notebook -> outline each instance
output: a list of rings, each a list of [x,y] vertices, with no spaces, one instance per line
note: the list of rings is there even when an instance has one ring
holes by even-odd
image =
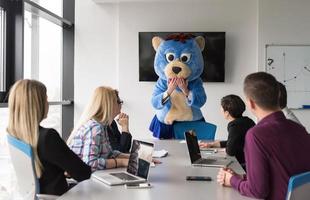
[[[154,149],[154,144],[142,141],[137,140],[133,140],[133,142],[129,159],[128,166],[126,171],[121,170],[116,172],[106,172],[105,170],[101,170],[95,171],[92,175],[92,177],[109,185],[119,185],[133,183],[138,183],[147,181],[152,160],[152,156]]]
[[[188,131],[186,132],[185,133],[185,137],[191,162],[191,164],[194,166],[209,167],[226,167],[230,164],[233,162],[231,160],[226,158],[227,157],[219,157],[211,156],[206,158],[202,158],[198,143],[197,137],[194,131]]]

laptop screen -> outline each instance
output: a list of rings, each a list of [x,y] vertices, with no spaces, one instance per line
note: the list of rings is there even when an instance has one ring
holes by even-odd
[[[128,164],[127,171],[129,173],[138,176],[142,178],[147,179],[150,167],[152,161],[152,157],[154,146],[154,144],[136,140],[133,140],[131,151]]]
[[[197,137],[194,131],[188,131],[186,132],[185,133],[185,137],[189,153],[191,161],[191,163],[193,163],[201,158],[201,153],[199,148],[198,141]]]

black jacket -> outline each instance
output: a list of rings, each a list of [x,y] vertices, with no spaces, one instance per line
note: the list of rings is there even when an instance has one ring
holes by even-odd
[[[227,128],[228,132],[228,137],[227,141],[220,141],[221,147],[226,147],[226,153],[231,156],[235,156],[238,161],[241,165],[245,163],[244,153],[243,148],[244,150],[245,137],[248,130],[255,125],[254,121],[247,117],[240,117],[242,118],[237,118],[229,123],[228,124]]]
[[[91,168],[82,161],[74,152],[69,149],[67,145],[62,139],[56,130],[52,129],[48,129],[41,127],[39,129],[38,147],[37,145],[39,159],[42,163],[43,167],[43,171],[42,175],[39,179],[40,187],[40,193],[45,194],[61,195],[68,190],[68,185],[64,173],[65,171],[73,178],[78,181],[82,181],[90,178],[91,172]]]
[[[120,132],[118,129],[118,127],[115,121],[113,121],[111,125],[111,126],[108,127],[108,134],[110,143],[113,150],[117,150],[124,153],[128,153],[131,147],[131,143],[132,137],[130,133],[124,132],[120,133]]]

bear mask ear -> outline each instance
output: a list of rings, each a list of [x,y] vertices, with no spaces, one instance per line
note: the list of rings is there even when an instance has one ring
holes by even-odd
[[[205,39],[201,36],[197,36],[195,39],[197,43],[201,50],[202,52],[204,50],[205,44]]]
[[[152,45],[155,50],[156,52],[160,44],[163,40],[163,39],[157,36],[156,36],[152,38]]]

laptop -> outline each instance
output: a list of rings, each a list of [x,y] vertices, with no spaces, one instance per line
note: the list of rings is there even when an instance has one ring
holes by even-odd
[[[110,172],[106,172],[105,170],[101,170],[95,171],[91,176],[109,185],[119,185],[133,183],[138,183],[147,181],[152,160],[152,156],[154,149],[154,145],[155,144],[137,140],[133,140],[133,142],[129,159],[128,166],[126,171]]]
[[[198,143],[198,140],[196,135],[194,131],[186,131],[185,133],[185,137],[191,162],[191,164],[194,166],[207,167],[226,167],[233,162],[231,160],[226,158],[227,157],[219,157],[211,156],[207,158],[202,158]]]

